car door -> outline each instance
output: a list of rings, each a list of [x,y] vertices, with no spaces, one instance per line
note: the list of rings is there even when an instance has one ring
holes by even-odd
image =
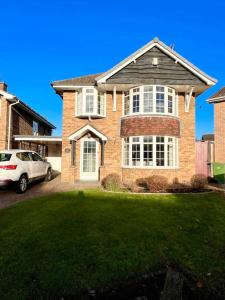
[[[46,173],[46,165],[42,158],[35,152],[32,152],[32,158],[35,171],[36,175],[35,177],[37,177],[44,176]]]
[[[22,164],[20,164],[21,172],[24,172],[28,174],[28,178],[31,179],[35,176],[32,164],[32,158],[29,152],[19,152],[15,154],[17,155],[16,156],[21,162],[22,160]]]

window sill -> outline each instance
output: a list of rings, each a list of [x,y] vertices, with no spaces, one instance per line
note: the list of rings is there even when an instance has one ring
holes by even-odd
[[[175,166],[177,167],[165,167],[161,166],[160,168],[160,166],[156,167],[148,166],[121,166],[121,168],[126,169],[140,169],[155,170],[179,170],[179,167]]]
[[[107,117],[103,115],[93,114],[89,114],[91,115],[75,115],[76,118],[85,119],[89,119],[90,118],[95,119],[99,119]]]
[[[137,117],[147,117],[145,116],[154,117],[154,116],[161,117],[168,117],[180,119],[179,118],[177,115],[170,114],[158,113],[134,113],[132,114],[126,115],[122,115],[122,118]]]

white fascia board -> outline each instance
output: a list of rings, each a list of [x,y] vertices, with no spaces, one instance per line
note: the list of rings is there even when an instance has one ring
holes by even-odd
[[[105,83],[108,78],[112,76],[119,71],[142,55],[156,46],[157,47],[165,53],[171,57],[177,62],[178,62],[183,66],[205,82],[208,85],[214,85],[217,81],[216,79],[212,78],[205,74],[200,70],[185,59],[173,50],[168,47],[164,44],[162,42],[153,40],[148,44],[143,47],[115,66],[104,74],[96,78],[97,83]]]
[[[209,98],[208,100],[205,100],[209,103],[218,102],[225,100],[225,96],[220,96],[222,97],[211,98],[213,99]]]
[[[90,86],[84,85],[78,85],[80,86],[76,85],[78,86],[74,85],[68,86],[53,85],[54,90],[55,89],[70,90],[75,90],[81,88],[91,88],[95,87],[94,85]]]
[[[8,93],[4,91],[0,91],[0,95],[2,95],[5,99],[10,100],[12,100],[16,98],[16,96],[12,94]]]
[[[48,138],[42,137],[41,138],[37,136],[38,137],[23,137],[15,136],[14,139],[16,141],[38,141],[43,142],[41,141],[52,142],[61,142],[62,140],[62,138],[59,138],[55,137],[51,138],[47,137]]]
[[[91,132],[101,139],[101,140],[106,141],[109,139],[103,134],[90,125],[87,125],[77,131],[73,134],[69,136],[69,140],[73,140],[80,137],[81,136],[89,131]]]

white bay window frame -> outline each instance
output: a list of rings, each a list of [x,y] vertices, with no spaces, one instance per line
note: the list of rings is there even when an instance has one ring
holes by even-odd
[[[87,87],[83,87],[76,91],[75,96],[75,116],[78,117],[106,117],[106,93],[100,92],[95,88],[92,86],[85,86]],[[87,97],[93,95],[93,111],[87,111]],[[99,99],[101,102],[100,107],[99,104]]]
[[[123,137],[122,146],[122,167],[124,168],[149,169],[175,169],[179,168],[178,142],[178,138],[169,136],[163,136],[148,135],[144,136],[132,136],[124,138]],[[164,138],[164,166],[161,166],[157,165],[156,160],[157,162],[156,153],[157,137]],[[152,144],[152,157],[153,163],[151,163],[153,164],[148,166],[144,165],[144,144]],[[138,165],[133,165],[132,158],[132,145],[136,145],[134,144],[139,144],[140,146],[140,164]],[[171,167],[168,164],[168,145],[172,145],[173,152],[172,155],[172,159],[173,163]],[[144,138],[152,138],[152,142],[144,142]],[[137,139],[139,139],[139,142],[137,142]],[[128,164],[124,163],[128,161]],[[126,152],[125,154],[125,150],[126,148]]]
[[[139,86],[135,87],[124,93],[123,110],[123,116],[138,115],[161,115],[178,116],[178,97],[176,92],[173,88],[165,86],[159,85],[142,85],[144,86]],[[152,88],[152,92],[150,91],[148,92],[153,94],[152,95],[152,107],[153,107],[152,111],[145,112],[144,109],[144,95],[145,93],[149,93],[145,91],[146,87]],[[156,93],[160,93],[164,94],[164,112],[157,112],[157,111],[156,103],[157,105],[156,97]],[[139,112],[133,112],[134,108],[133,104],[134,100],[133,97],[138,95],[139,94]],[[172,96],[172,112],[173,113],[169,112],[168,105],[168,96]],[[128,106],[126,102],[129,97],[129,112],[125,109],[125,105],[127,105]],[[157,87],[161,87],[164,88],[164,92],[157,92]],[[140,89],[138,94],[137,89]],[[129,93],[129,96],[128,95],[127,93]],[[126,97],[124,96],[127,95]]]

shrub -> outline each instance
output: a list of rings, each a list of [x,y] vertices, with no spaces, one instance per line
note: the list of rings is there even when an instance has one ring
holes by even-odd
[[[154,176],[147,177],[146,180],[147,187],[149,191],[154,193],[159,192],[165,192],[167,188],[168,184],[167,178],[163,176],[157,175],[152,175]]]
[[[206,176],[202,174],[195,174],[197,175],[193,175],[191,179],[191,185],[193,189],[197,189],[200,190],[205,188],[208,182],[207,180],[207,176]]]
[[[116,191],[120,190],[121,186],[121,180],[119,175],[115,173],[113,173],[106,176],[106,177],[102,179],[102,186],[107,190],[112,191]]]
[[[139,178],[137,179],[136,180],[136,185],[143,188],[147,189],[147,183],[146,178]]]
[[[135,193],[140,193],[145,191],[145,188],[144,188],[136,183],[137,182],[130,182],[128,183],[127,181],[126,185],[127,189],[132,192]]]
[[[167,190],[168,192],[173,193],[188,193],[193,191],[193,188],[189,185],[182,183],[173,183],[169,185],[168,184]]]

